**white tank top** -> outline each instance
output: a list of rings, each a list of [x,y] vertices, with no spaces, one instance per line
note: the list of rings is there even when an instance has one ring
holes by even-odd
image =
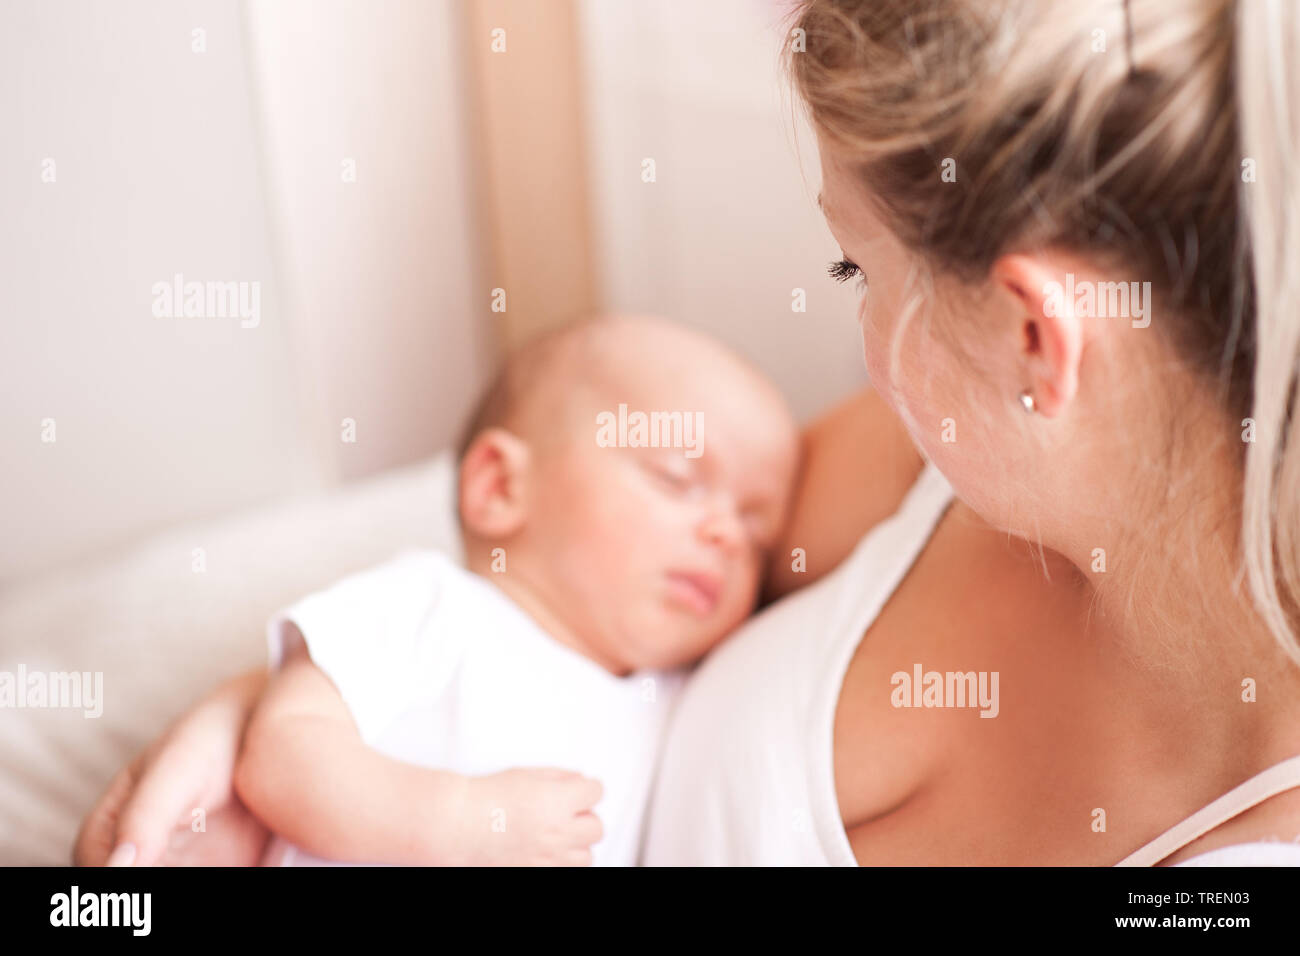
[[[838,809],[833,768],[833,722],[842,681],[861,638],[925,546],[954,495],[939,469],[928,463],[894,515],[871,530],[833,572],[761,612],[713,652],[696,670],[680,697],[667,736],[648,819],[642,857],[646,865],[857,865]],[[1276,793],[1300,785],[1300,758],[1295,756],[1245,783],[1122,861],[1124,865],[1152,865],[1229,818]],[[1257,865],[1300,865],[1300,844],[1246,844],[1185,862],[1189,864],[1245,861]]]

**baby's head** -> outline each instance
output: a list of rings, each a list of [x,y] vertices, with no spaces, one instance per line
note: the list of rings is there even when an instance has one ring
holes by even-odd
[[[657,319],[592,320],[544,335],[511,356],[480,405],[466,433],[460,461],[459,510],[469,568],[494,581],[539,622],[615,673],[683,665],[699,657],[753,610],[766,557],[785,520],[797,462],[798,432],[782,397],[759,373],[716,341],[692,330]]]

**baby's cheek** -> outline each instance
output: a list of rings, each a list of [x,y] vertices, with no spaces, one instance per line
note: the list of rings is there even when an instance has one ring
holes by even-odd
[[[728,630],[732,629],[748,617],[752,611],[756,602],[761,581],[761,573],[759,561],[755,558],[740,567],[731,586],[726,613]]]

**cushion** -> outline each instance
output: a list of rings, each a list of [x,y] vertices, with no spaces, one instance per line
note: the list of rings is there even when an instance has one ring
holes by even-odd
[[[102,713],[96,717],[77,710],[33,706],[0,708],[0,864],[66,865],[79,824],[113,774],[209,688],[237,673],[266,663],[265,621],[280,607],[344,575],[382,561],[407,547],[436,547],[462,558],[454,507],[455,466],[451,453],[337,489],[209,521],[186,524],[104,559],[81,563],[9,585],[0,593],[0,673],[102,672]]]

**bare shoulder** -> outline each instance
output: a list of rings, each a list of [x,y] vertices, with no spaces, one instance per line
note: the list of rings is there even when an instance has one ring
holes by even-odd
[[[843,678],[834,720],[833,757],[837,800],[850,843],[858,859],[889,865],[1060,862],[1085,846],[1084,863],[1100,849],[1087,826],[1078,831],[1085,844],[1072,844],[1070,822],[1077,793],[1096,792],[1098,759],[1109,760],[1111,750],[1094,745],[1102,737],[1095,709],[1114,714],[1113,698],[1096,695],[1096,633],[1088,631],[1091,592],[1068,560],[993,528],[958,499],[944,514],[924,548],[860,640]],[[919,706],[920,673],[971,682],[964,691]],[[1114,733],[1131,735],[1133,730],[1121,722]],[[1045,848],[1066,857],[1043,858]]]
[[[895,511],[925,464],[900,421],[873,388],[865,388],[806,425],[802,437],[802,462],[789,522],[768,566],[764,598],[772,600],[819,579],[845,558],[864,534]],[[792,551],[801,549],[807,566],[803,572],[792,569]]]

